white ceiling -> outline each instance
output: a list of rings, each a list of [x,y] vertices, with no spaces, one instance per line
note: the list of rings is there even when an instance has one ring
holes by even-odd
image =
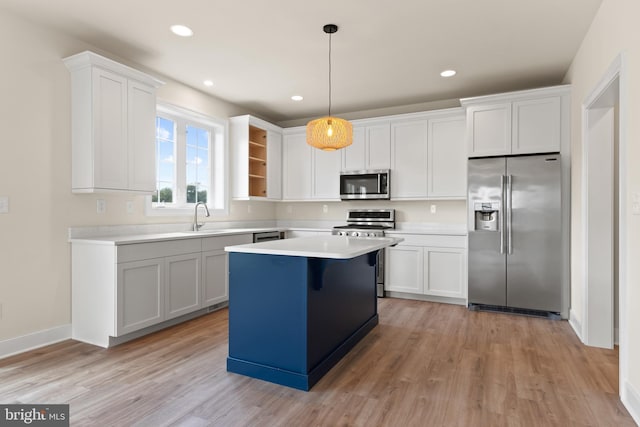
[[[326,0],[315,2],[300,0],[228,0],[0,0],[0,6],[35,22],[44,23],[102,49],[210,94],[245,107],[250,111],[277,122],[325,114],[328,104],[328,37],[322,30],[323,24],[334,23],[341,27],[332,39],[333,113],[341,113],[450,99],[557,84],[561,82],[602,0]],[[190,38],[180,38],[170,33],[169,26],[178,23],[188,25],[196,34]],[[458,75],[447,80],[439,76],[440,70],[457,69]],[[302,102],[294,102],[289,98],[296,93],[305,97]],[[201,82],[210,78],[215,85],[207,89]]]

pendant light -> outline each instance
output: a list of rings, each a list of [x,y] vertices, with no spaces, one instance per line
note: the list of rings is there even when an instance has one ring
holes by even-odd
[[[343,119],[331,116],[331,35],[338,31],[338,26],[334,24],[328,24],[323,27],[324,32],[329,34],[329,103],[328,116],[313,120],[308,123],[306,128],[307,136],[307,143],[312,146],[327,151],[332,151],[349,146],[353,141],[353,131],[351,123]]]

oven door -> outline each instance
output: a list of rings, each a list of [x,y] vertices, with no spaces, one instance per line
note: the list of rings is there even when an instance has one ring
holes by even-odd
[[[342,200],[367,199],[389,199],[389,171],[384,170],[380,171],[344,172],[340,174],[340,194]]]

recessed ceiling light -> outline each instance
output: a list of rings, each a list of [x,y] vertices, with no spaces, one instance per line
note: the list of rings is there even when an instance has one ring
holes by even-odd
[[[193,31],[188,27],[183,25],[173,25],[169,28],[173,33],[179,36],[185,37],[189,37],[193,35]]]
[[[451,77],[457,74],[455,70],[446,70],[444,71],[443,71],[439,74],[443,77]]]
[[[303,97],[299,95],[294,95],[290,98],[294,101],[302,101],[303,99]]]
[[[205,80],[203,83],[204,85],[208,87],[212,87],[214,85],[213,81],[209,80]]]

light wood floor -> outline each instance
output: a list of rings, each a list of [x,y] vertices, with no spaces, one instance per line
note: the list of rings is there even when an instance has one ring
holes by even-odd
[[[631,426],[635,425],[618,398],[618,351],[589,348],[581,344],[565,321],[554,321],[494,313],[470,312],[464,307],[387,298],[379,300],[380,324],[309,392],[299,391],[226,372],[228,310],[223,310],[108,350],[72,341],[68,341],[0,361],[0,403],[70,403],[71,426],[206,426]]]

